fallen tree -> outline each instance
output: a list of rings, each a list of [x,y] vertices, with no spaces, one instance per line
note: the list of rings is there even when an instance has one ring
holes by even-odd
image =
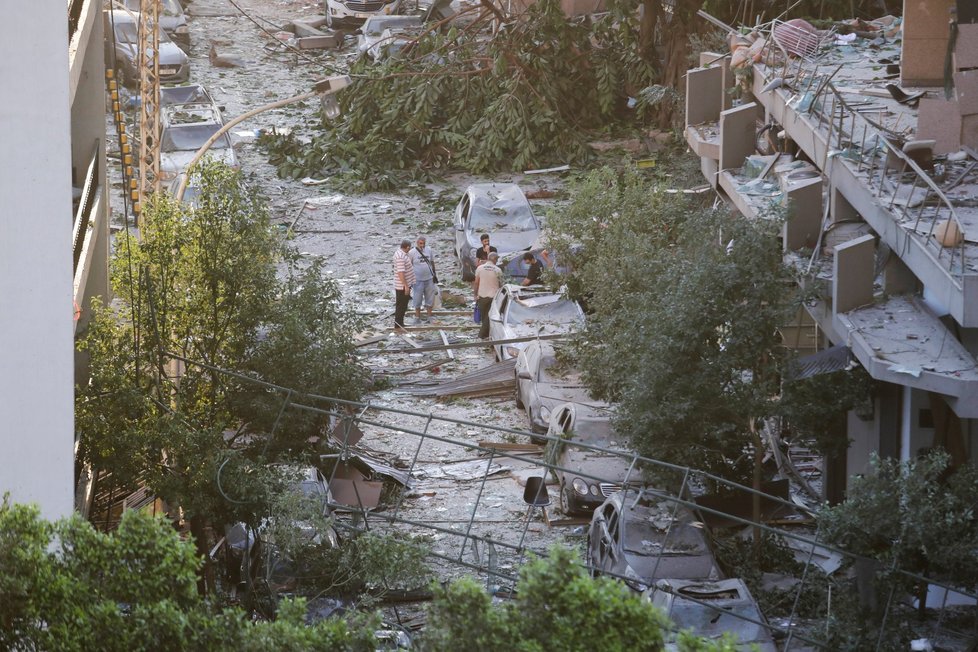
[[[567,19],[556,0],[544,0],[531,6],[522,17],[505,16],[505,22],[491,33],[500,11],[476,6],[474,19],[463,27],[459,19],[443,32],[431,27],[394,56],[376,64],[361,60],[349,72],[357,82],[338,95],[343,114],[335,121],[325,121],[310,143],[303,145],[296,136],[269,136],[263,140],[282,177],[337,176],[369,188],[390,188],[407,179],[421,179],[439,169],[459,168],[478,173],[502,169],[519,170],[557,163],[583,163],[589,156],[588,138],[609,129],[647,125],[664,93],[649,91],[659,78],[658,62],[643,35],[637,0],[610,0],[608,13],[593,19]]]

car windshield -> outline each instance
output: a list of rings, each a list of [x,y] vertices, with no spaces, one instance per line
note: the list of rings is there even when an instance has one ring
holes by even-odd
[[[715,605],[718,609],[713,609],[704,605],[684,601],[673,605],[670,616],[680,630],[692,629],[695,634],[710,638],[717,638],[728,632],[736,635],[742,643],[766,639],[765,629],[761,626],[741,619],[745,617],[760,621],[760,614],[749,604],[732,604],[720,602]],[[707,598],[703,602],[711,602]]]
[[[565,298],[561,298],[547,303],[536,303],[531,300],[518,299],[511,302],[507,316],[507,322],[513,324],[531,322],[548,322],[564,324],[574,323],[580,321],[580,312],[575,302]]]
[[[201,125],[189,125],[164,130],[161,146],[163,152],[194,150],[199,149],[223,125],[215,124],[205,124]],[[224,134],[212,144],[211,149],[223,149],[231,146],[228,134]]]
[[[538,380],[541,382],[564,385],[570,387],[583,387],[580,377],[580,373],[575,370],[571,370],[562,365],[558,365],[558,361],[554,355],[544,355],[541,359],[539,367]]]
[[[528,203],[523,195],[517,188],[509,187],[503,187],[482,193],[476,194],[473,198],[468,226],[471,230],[484,231],[524,231],[536,229],[538,226]]]

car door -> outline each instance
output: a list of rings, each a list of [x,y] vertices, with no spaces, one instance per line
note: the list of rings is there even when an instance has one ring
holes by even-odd
[[[465,226],[468,216],[470,201],[468,194],[462,196],[456,207],[454,218],[455,238],[455,247],[456,255],[462,258],[465,254],[465,248],[464,246],[467,242],[465,230]]]
[[[503,286],[497,293],[492,302],[489,309],[490,340],[501,340],[506,339],[507,335],[504,325],[504,321],[505,315],[511,300],[511,294],[509,288]],[[498,360],[502,360],[502,345],[494,345],[495,354]]]

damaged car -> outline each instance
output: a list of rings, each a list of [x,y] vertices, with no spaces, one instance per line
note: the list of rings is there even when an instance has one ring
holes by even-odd
[[[190,37],[186,14],[180,0],[160,0],[159,25],[172,40],[184,46],[189,46]],[[141,7],[141,0],[124,0],[125,7],[134,12],[138,12]]]
[[[778,648],[771,634],[771,629],[742,579],[730,579],[713,581],[674,579],[659,579],[644,595],[675,624],[675,630],[667,635],[666,650],[676,650],[676,632],[686,631],[708,640],[717,640],[726,635],[735,638],[735,649],[739,652],[777,652]]]
[[[357,47],[360,53],[376,61],[391,56],[401,49],[407,41],[403,36],[405,31],[420,28],[424,22],[422,16],[406,15],[398,15],[394,16],[382,15],[372,16],[366,19],[360,29]]]
[[[603,408],[572,403],[564,403],[555,409],[551,417],[545,459],[558,467],[552,471],[559,485],[559,502],[562,513],[571,516],[588,516],[609,497],[627,487],[638,488],[643,485],[640,468],[633,468],[631,451],[612,427],[610,406]],[[569,444],[571,441],[607,450],[594,450]]]
[[[643,503],[643,493],[635,491],[622,491],[611,496],[594,511],[587,538],[587,563],[593,575],[607,574],[621,579],[636,591],[645,591],[659,578],[673,578],[703,580],[718,579],[721,575],[707,541],[701,521],[688,509],[673,502],[666,501]]]
[[[592,407],[607,407],[607,405],[592,398],[582,381],[579,370],[567,368],[558,362],[554,346],[550,341],[530,341],[518,353],[514,372],[516,379],[516,406],[526,411],[532,432],[542,434],[548,431],[551,415],[560,404],[570,402]]]
[[[120,83],[125,86],[132,87],[139,85],[140,76],[138,22],[139,14],[121,10],[112,10],[103,13],[106,38],[106,63],[118,71]],[[190,67],[188,58],[184,51],[171,40],[160,27],[159,32],[159,78],[161,83],[172,84],[188,81]]]
[[[165,96],[161,91],[161,125],[162,129],[160,167],[161,178],[169,180],[183,172],[199,150],[210,138],[224,127],[224,119],[220,108],[202,87],[189,86]],[[228,133],[224,133],[212,143],[208,151],[209,155],[231,167],[238,168],[238,160]],[[178,102],[185,95],[189,101]]]
[[[495,295],[489,309],[490,336],[496,358],[501,361],[517,357],[528,341],[495,345],[496,341],[543,335],[550,335],[574,332],[584,325],[585,318],[583,310],[578,303],[570,299],[562,292],[554,292],[537,287],[506,284]]]
[[[454,251],[459,260],[461,274],[464,281],[472,281],[477,266],[476,251],[480,246],[480,236],[484,233],[490,235],[490,243],[502,258],[514,253],[529,250],[540,239],[540,225],[531,208],[528,200],[518,185],[510,183],[480,183],[469,186],[457,205],[454,213],[455,245]]]
[[[327,25],[331,28],[341,25],[360,24],[372,16],[383,16],[397,14],[402,4],[401,0],[323,0],[323,4]]]

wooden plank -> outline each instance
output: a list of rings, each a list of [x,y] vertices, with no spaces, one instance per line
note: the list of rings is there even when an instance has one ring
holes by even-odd
[[[439,329],[439,334],[443,343],[447,346],[449,345],[448,337],[444,330]],[[453,360],[455,359],[455,356],[453,350],[449,348],[447,351],[449,358]]]
[[[479,441],[478,445],[483,448],[501,451],[519,452],[542,453],[544,448],[543,446],[535,444],[526,444],[506,442]]]

